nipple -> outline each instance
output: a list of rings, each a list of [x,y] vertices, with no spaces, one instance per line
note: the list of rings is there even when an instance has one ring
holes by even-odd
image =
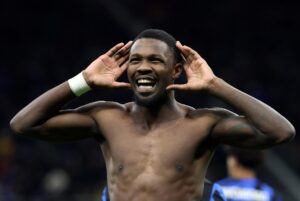
[[[124,168],[124,166],[122,164],[118,166],[118,171],[121,172]]]
[[[176,169],[178,172],[182,172],[184,169],[183,165],[179,164],[176,164]]]

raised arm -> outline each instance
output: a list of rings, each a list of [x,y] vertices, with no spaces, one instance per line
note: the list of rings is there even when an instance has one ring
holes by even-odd
[[[125,63],[128,57],[128,51],[132,42],[128,42],[125,46],[122,42],[115,46],[106,53],[102,55],[94,61],[73,80],[73,86],[69,80],[49,90],[34,100],[14,116],[10,123],[11,129],[16,133],[22,135],[49,141],[66,141],[75,140],[92,137],[99,137],[99,134],[96,123],[93,117],[93,105],[89,105],[75,110],[61,111],[61,108],[67,103],[78,95],[82,92],[80,89],[94,88],[99,87],[127,87],[131,86],[127,83],[118,82],[117,80],[126,69],[127,65]],[[82,79],[79,84],[75,82],[78,81],[78,77]],[[86,85],[82,86],[82,81]]]
[[[295,134],[294,128],[289,121],[271,107],[251,96],[235,88],[216,76],[203,58],[195,51],[188,46],[184,46],[177,42],[177,46],[181,51],[186,60],[184,67],[188,80],[186,84],[178,85],[176,84],[168,86],[168,89],[195,90],[204,91],[222,100],[237,110],[242,116],[235,115],[235,114],[225,110],[216,110],[215,113],[218,119],[211,132],[212,139],[219,143],[223,143],[243,147],[252,148],[250,147],[261,148],[268,147],[291,140]]]

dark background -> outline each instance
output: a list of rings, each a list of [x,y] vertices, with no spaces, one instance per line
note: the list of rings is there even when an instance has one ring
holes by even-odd
[[[77,74],[98,56],[118,42],[127,42],[145,28],[159,28],[170,32],[175,38],[197,50],[207,61],[217,75],[238,88],[258,98],[275,108],[290,120],[298,131],[300,115],[298,108],[299,89],[299,44],[300,6],[299,1],[240,1],[236,0],[220,1],[178,1],[96,0],[51,0],[37,1],[5,0],[0,2],[0,88],[1,92],[0,115],[0,200],[65,200],[99,200],[100,190],[105,182],[105,167],[97,144],[90,140],[66,144],[52,144],[13,135],[9,129],[9,121],[17,111],[43,92]],[[124,102],[130,101],[132,96],[131,91],[121,90],[96,90],[79,98],[69,106],[73,107],[91,101],[100,99]],[[300,144],[298,136],[292,143],[271,149],[299,176],[300,162],[299,148]],[[204,94],[177,92],[178,100],[195,107],[227,106],[217,100]],[[225,176],[224,155],[221,149],[217,152],[207,176],[214,181]],[[288,194],[285,188],[262,168],[262,177],[284,194]],[[179,82],[185,81],[183,76]]]

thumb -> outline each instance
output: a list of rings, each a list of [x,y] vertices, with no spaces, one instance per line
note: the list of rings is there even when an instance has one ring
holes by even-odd
[[[116,82],[112,83],[112,86],[116,88],[131,88],[131,85],[129,83],[123,82]]]
[[[174,89],[183,90],[187,90],[187,84],[172,84],[168,86],[167,86],[166,90],[176,90]]]

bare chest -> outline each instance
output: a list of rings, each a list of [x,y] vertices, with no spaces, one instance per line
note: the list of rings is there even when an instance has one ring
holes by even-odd
[[[208,135],[209,131],[206,121],[197,121],[182,119],[167,122],[154,126],[150,128],[146,125],[135,123],[128,119],[124,119],[117,122],[112,126],[109,120],[101,130],[107,141],[101,146],[105,157],[110,159],[116,164],[123,164],[120,166],[134,166],[142,168],[145,167],[150,167],[154,170],[164,167],[176,167],[179,171],[192,164],[196,159],[201,157],[209,147]],[[121,169],[123,167],[117,167]]]

